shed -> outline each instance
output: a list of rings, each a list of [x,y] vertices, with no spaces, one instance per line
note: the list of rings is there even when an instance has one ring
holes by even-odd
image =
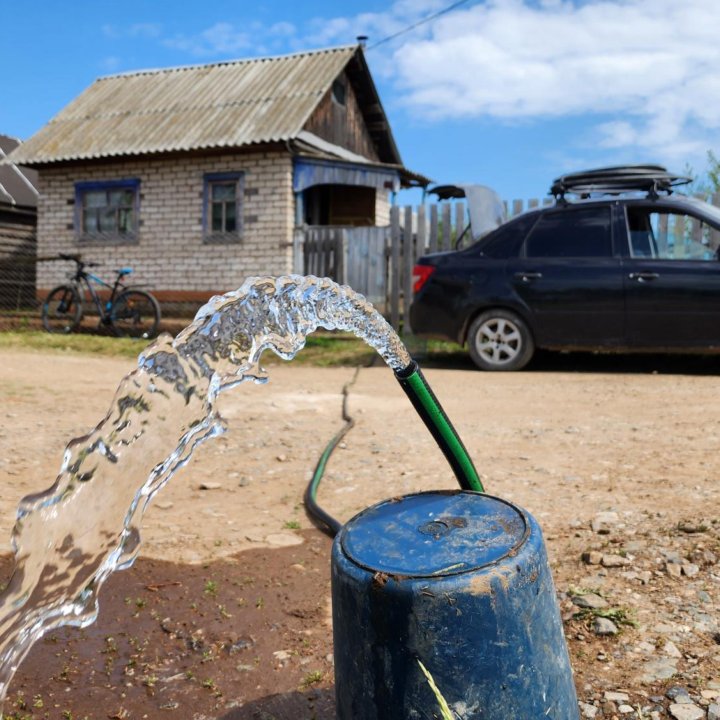
[[[33,306],[35,297],[35,271],[38,180],[36,171],[6,160],[7,156],[20,145],[20,140],[0,133],[0,308],[4,310],[18,310]]]

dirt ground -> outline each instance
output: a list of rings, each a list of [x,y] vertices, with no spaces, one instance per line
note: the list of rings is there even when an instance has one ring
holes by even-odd
[[[529,510],[543,527],[565,626],[583,717],[662,717],[673,710],[668,688],[681,686],[704,714],[720,695],[720,526],[717,473],[720,442],[720,360],[704,358],[644,358],[557,356],[539,360],[528,372],[498,375],[466,370],[426,369],[426,375],[477,464],[487,490]],[[333,717],[329,566],[330,541],[305,518],[301,495],[323,447],[341,426],[342,387],[353,378],[354,369],[315,369],[289,364],[272,365],[267,386],[243,386],[223,395],[220,402],[229,432],[199,448],[191,461],[158,496],[145,518],[141,556],[132,569],[115,574],[100,593],[101,613],[97,623],[83,630],[65,628],[37,643],[13,680],[4,710],[8,718],[202,718],[329,719]],[[0,532],[7,554],[16,505],[23,495],[46,488],[57,474],[66,442],[90,429],[105,415],[117,383],[134,363],[97,358],[4,351],[0,355],[0,398],[4,412],[0,430]],[[409,492],[457,487],[449,468],[388,369],[364,367],[350,390],[349,411],[357,423],[331,460],[319,495],[322,506],[343,521],[377,500]],[[603,609],[582,609],[576,599],[591,592],[605,600]],[[612,620],[617,632],[603,636],[594,625],[599,615]]]

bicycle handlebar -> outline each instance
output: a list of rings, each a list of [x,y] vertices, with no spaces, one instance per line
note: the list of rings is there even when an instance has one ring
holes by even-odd
[[[89,262],[85,262],[81,260],[81,255],[75,254],[68,254],[60,253],[56,259],[71,261],[75,262],[78,266],[78,269],[82,269],[84,267],[98,267],[100,263]]]

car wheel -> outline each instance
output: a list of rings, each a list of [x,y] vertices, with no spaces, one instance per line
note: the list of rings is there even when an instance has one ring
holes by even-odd
[[[480,369],[491,371],[512,371],[521,369],[529,362],[534,353],[534,343],[528,327],[520,317],[509,311],[498,309],[484,312],[474,320],[469,329],[467,339],[470,356]]]

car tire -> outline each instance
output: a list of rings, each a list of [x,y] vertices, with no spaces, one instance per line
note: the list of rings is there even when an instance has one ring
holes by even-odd
[[[515,313],[502,309],[497,309],[484,312],[474,320],[470,326],[467,337],[469,353],[473,361],[480,369],[488,371],[516,371],[526,366],[534,354],[535,346],[531,333],[526,323]]]

